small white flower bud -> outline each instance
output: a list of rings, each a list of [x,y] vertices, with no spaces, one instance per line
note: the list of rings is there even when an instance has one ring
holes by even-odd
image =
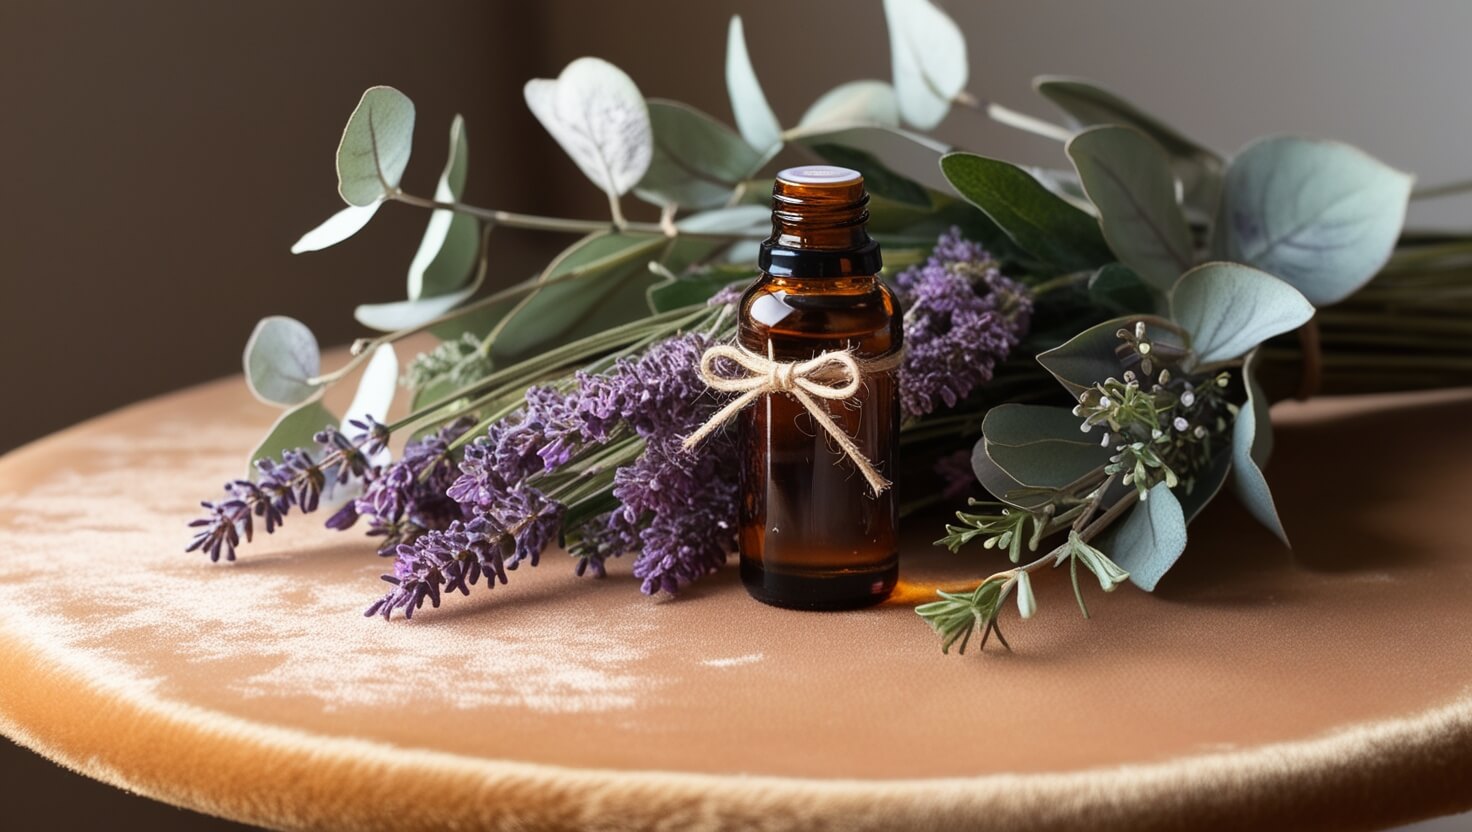
[[[1180,400],[1181,404],[1186,407],[1193,407],[1196,401],[1196,398],[1193,392],[1188,390],[1181,394]]]
[[[1179,416],[1174,419],[1172,424],[1176,431],[1183,432],[1189,428],[1189,424],[1185,418]]]

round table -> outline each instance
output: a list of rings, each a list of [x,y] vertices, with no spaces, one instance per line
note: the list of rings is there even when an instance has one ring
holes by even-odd
[[[362,618],[387,564],[359,534],[325,531],[319,517],[290,517],[285,529],[245,547],[234,565],[183,552],[194,505],[232,475],[272,417],[234,378],[136,405],[26,446],[0,461],[0,732],[79,772],[174,804],[279,828],[716,829],[1112,829],[1369,828],[1472,808],[1472,393],[1320,401],[1278,407],[1279,443],[1269,474],[1295,548],[1290,554],[1225,497],[1192,526],[1189,552],[1156,593],[1088,591],[1092,620],[1079,616],[1065,573],[1038,580],[1039,615],[1007,629],[1014,651],[945,656],[911,608],[938,587],[959,586],[1005,563],[980,547],[954,555],[932,546],[939,518],[911,523],[900,591],[883,607],[850,613],[792,613],[751,602],[730,568],[673,599],[643,597],[623,560],[604,581],[574,578],[571,561],[554,552],[503,587],[455,598],[409,622]]]

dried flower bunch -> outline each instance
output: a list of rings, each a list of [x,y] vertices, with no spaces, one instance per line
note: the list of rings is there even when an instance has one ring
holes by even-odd
[[[297,242],[296,253],[326,248],[358,232],[388,202],[429,210],[428,228],[409,268],[406,300],[357,306],[356,320],[382,334],[359,341],[344,366],[324,372],[315,336],[300,321],[265,318],[247,343],[243,364],[253,393],[285,411],[252,456],[250,473],[207,503],[190,548],[230,560],[260,525],[270,534],[291,514],[331,507],[330,528],[362,526],[392,562],[389,591],[366,610],[387,619],[497,581],[560,545],[577,575],[603,576],[608,559],[629,555],[644,593],[672,593],[720,568],[736,545],[735,445],[720,435],[689,453],[679,443],[723,403],[700,383],[697,360],[708,345],[732,338],[738,289],[752,278],[753,244],[767,235],[766,172],[784,150],[860,169],[872,194],[870,230],[886,250],[886,277],[903,303],[906,353],[899,375],[907,469],[898,484],[907,511],[987,491],[946,528],[946,547],[1005,551],[1013,566],[916,609],[949,647],[995,636],[1008,598],[1025,620],[1038,609],[1030,574],[1067,565],[1079,607],[1088,615],[1081,573],[1109,591],[1127,582],[1150,592],[1186,549],[1187,525],[1227,484],[1258,520],[1287,542],[1262,471],[1271,448],[1268,391],[1340,392],[1452,386],[1472,381],[1472,335],[1462,322],[1472,300],[1464,285],[1472,239],[1402,230],[1408,200],[1463,190],[1459,185],[1413,192],[1411,178],[1342,143],[1284,137],[1264,139],[1229,157],[1211,150],[1116,95],[1079,79],[1039,78],[1037,91],[1061,111],[1067,124],[1047,122],[970,94],[964,34],[928,0],[885,0],[894,81],[850,81],[819,97],[794,126],[784,128],[764,98],[737,17],[730,24],[726,69],[736,130],[682,103],[644,98],[630,77],[592,57],[525,85],[527,106],[610,203],[608,220],[537,216],[464,204],[469,138],[460,117],[451,124],[448,160],[433,196],[410,195],[399,186],[411,154],[416,110],[409,98],[388,86],[368,89],[349,119],[337,155],[338,190],[348,206]],[[1031,169],[948,147],[926,135],[956,107],[1061,144],[1071,169]],[[532,278],[492,290],[486,240],[500,226],[583,235]],[[952,192],[922,186],[927,171],[890,164],[881,148],[907,142],[938,166]],[[321,404],[325,389],[360,376],[354,401],[342,418]],[[440,341],[401,372],[395,344],[426,331]],[[628,193],[658,208],[658,221],[629,221],[622,206]],[[402,394],[410,413],[389,422],[389,405]]]

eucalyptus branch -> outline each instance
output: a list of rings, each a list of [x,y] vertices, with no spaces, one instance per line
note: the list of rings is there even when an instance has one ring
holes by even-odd
[[[964,89],[953,98],[953,103],[981,112],[989,118],[1003,125],[1039,136],[1061,142],[1067,142],[1074,136],[1073,131],[1048,121],[1012,109],[1000,104],[980,99]]]
[[[431,210],[446,210],[471,216],[497,226],[544,231],[583,234],[605,231],[618,231],[656,235],[725,240],[764,239],[765,233],[728,233],[683,231],[671,224],[624,221],[620,210],[611,221],[587,220],[551,217],[483,208],[458,201],[447,202],[409,194],[398,188],[389,191],[388,199]],[[610,197],[610,206],[617,206],[617,201]]]

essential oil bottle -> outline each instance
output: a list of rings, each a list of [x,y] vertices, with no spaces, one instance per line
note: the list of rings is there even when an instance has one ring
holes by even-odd
[[[829,351],[849,351],[864,370],[858,392],[846,401],[816,400],[881,475],[893,478],[900,421],[897,358],[902,346],[902,315],[894,295],[877,276],[882,265],[879,247],[866,232],[868,198],[859,172],[829,165],[783,169],[773,184],[773,235],[762,244],[759,261],[762,274],[740,299],[738,341],[744,350],[783,362],[802,362]],[[848,609],[879,603],[892,593],[898,574],[896,507],[892,488],[876,494],[854,463],[793,396],[775,393],[759,399],[739,416],[738,441],[741,453],[739,539],[741,576],[750,594],[766,604],[801,609]]]

